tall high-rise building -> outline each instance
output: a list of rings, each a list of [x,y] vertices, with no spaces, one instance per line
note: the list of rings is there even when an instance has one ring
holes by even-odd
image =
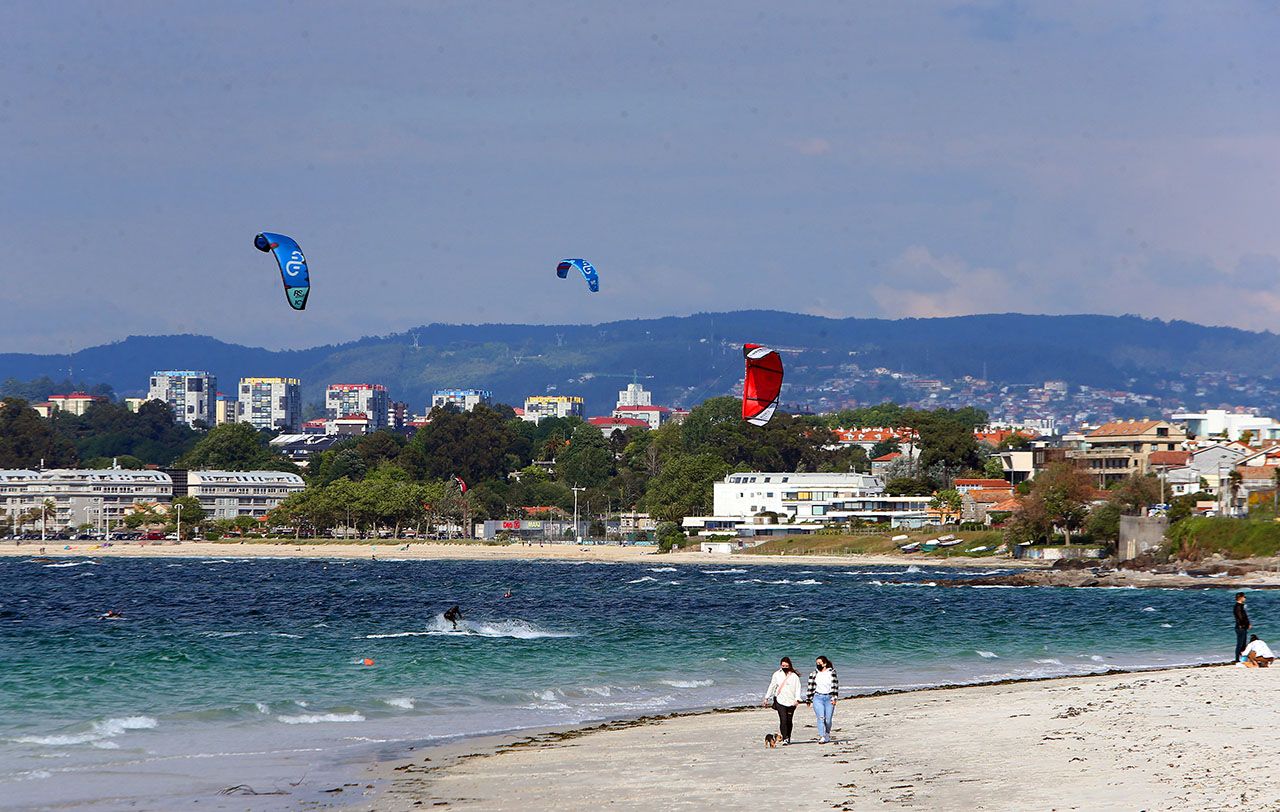
[[[365,415],[369,420],[368,427],[371,432],[388,427],[389,396],[385,386],[378,384],[330,384],[326,390],[326,416],[332,420],[346,418],[359,414]]]
[[[206,371],[182,370],[165,370],[154,372],[149,381],[148,400],[161,400],[172,407],[177,421],[189,425],[199,422],[205,425],[213,425],[216,414],[215,401],[217,386],[217,378]]]
[[[215,403],[215,424],[219,425],[236,422],[238,414],[238,403],[235,397],[231,397],[221,393],[217,393]]]
[[[289,432],[296,431],[301,424],[302,404],[299,379],[279,377],[251,377],[240,379],[237,422],[249,423],[259,430],[285,431]]]
[[[435,391],[432,396],[431,408],[443,408],[450,405],[456,406],[460,411],[470,411],[479,405],[492,405],[492,394],[489,390],[466,389],[448,389]]]
[[[625,390],[620,391],[616,406],[619,408],[639,406],[648,406],[652,405],[652,393],[646,390],[637,381],[627,385]]]
[[[393,401],[389,403],[387,411],[387,424],[388,428],[397,431],[403,430],[406,426],[410,416],[409,409],[407,402],[399,401]]]

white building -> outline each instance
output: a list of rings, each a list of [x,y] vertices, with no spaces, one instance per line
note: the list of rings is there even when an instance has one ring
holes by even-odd
[[[525,399],[524,413],[520,417],[525,420],[536,423],[547,417],[557,417],[566,418],[572,416],[583,417],[585,413],[584,399],[579,396],[547,396],[531,396]]]
[[[713,515],[687,517],[684,521],[685,530],[702,535],[727,534],[757,536],[809,533],[825,525],[850,521],[884,522],[894,527],[920,527],[929,519],[928,508],[931,497],[885,496],[881,479],[872,475],[853,473],[797,473],[751,472],[732,474],[713,485]]]
[[[652,394],[641,385],[634,382],[627,386],[625,390],[620,391],[616,405],[620,409],[627,407],[642,406],[648,406],[652,405]]]
[[[1171,416],[1171,420],[1186,424],[1187,434],[1198,438],[1221,437],[1232,441],[1239,440],[1244,432],[1250,431],[1254,440],[1267,439],[1280,439],[1280,424],[1272,418],[1250,414],[1234,413],[1219,409],[1212,409],[1199,413],[1176,413]]]
[[[305,486],[302,477],[294,473],[271,471],[236,472],[232,471],[190,471],[187,475],[187,495],[198,499],[208,519],[231,519],[241,516],[261,517],[279,505],[289,494],[303,490]]]
[[[173,491],[173,482],[168,474],[154,470],[93,469],[50,469],[44,471],[14,470],[0,471],[0,494],[7,524],[11,526],[20,514],[31,509],[37,509],[49,499],[56,505],[46,519],[46,528],[51,531],[88,525],[96,527],[115,527],[134,505],[170,503]]]
[[[355,414],[365,415],[369,422],[369,431],[387,428],[390,404],[388,392],[385,386],[377,384],[332,384],[327,387],[325,403],[327,416],[332,420],[347,418]]]
[[[633,406],[618,406],[612,413],[612,417],[616,419],[633,420],[640,420],[645,422],[649,428],[655,430],[670,417],[671,410],[665,407],[649,405],[637,405]]]
[[[301,424],[302,402],[299,379],[280,377],[251,377],[239,379],[239,404],[237,422],[247,423],[260,430],[295,432]]]
[[[217,387],[217,378],[205,371],[185,370],[155,371],[149,381],[148,399],[166,402],[173,408],[177,422],[189,425],[199,422],[211,426],[214,422],[216,413],[215,402]]]
[[[478,405],[492,406],[492,394],[489,390],[467,389],[447,389],[434,391],[431,401],[431,409],[444,408],[450,406],[455,406],[461,411],[472,411]]]

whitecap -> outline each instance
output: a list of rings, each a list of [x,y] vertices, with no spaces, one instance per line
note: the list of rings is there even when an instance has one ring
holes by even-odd
[[[1172,624],[1167,623],[1163,623],[1159,625],[1162,628],[1173,628]]]
[[[981,657],[985,659],[992,659],[1000,657],[993,652],[982,650],[975,650],[975,652]]]
[[[1147,612],[1154,612],[1157,610],[1153,607],[1147,606],[1149,607],[1145,607],[1140,611]]]
[[[407,697],[394,697],[385,699],[382,701],[389,706],[410,710],[415,707],[415,699]]]
[[[1053,658],[1045,658],[1043,659],[1033,659],[1033,662],[1038,664],[1059,665],[1064,665],[1060,660]]]
[[[365,717],[356,711],[348,713],[306,714],[293,716],[279,715],[276,720],[286,724],[312,724],[330,722],[341,723],[360,722],[365,721]]]
[[[254,702],[255,706],[259,713],[266,714],[271,713],[268,705],[261,702]]]
[[[421,636],[443,636],[530,639],[576,637],[574,633],[547,630],[525,621],[517,619],[494,621],[474,621],[460,620],[456,628],[441,615],[436,615],[426,629],[364,635],[364,639],[379,639]]]
[[[664,679],[659,681],[663,684],[677,688],[692,688],[705,687],[713,685],[714,681],[709,679],[693,680],[668,680]]]
[[[822,583],[815,579],[806,579],[795,582],[796,585],[818,585]]]
[[[673,572],[677,571],[677,568],[673,567],[652,567],[647,570],[653,572]]]
[[[704,574],[739,574],[747,572],[747,569],[742,569],[730,568],[732,569],[714,570],[699,570]]]
[[[87,731],[46,736],[25,736],[13,739],[13,742],[56,746],[61,746],[99,742],[118,736],[128,731],[152,729],[158,726],[158,720],[147,716],[132,716],[128,717],[110,718],[92,723]]]
[[[52,563],[44,565],[45,568],[66,568],[87,565],[99,565],[100,562],[92,560],[87,560],[83,561],[76,561]]]
[[[1097,655],[1090,655],[1089,658],[1091,661],[1098,662],[1104,662],[1104,657]]]
[[[649,576],[642,576],[642,577],[626,582],[629,584],[637,584],[647,582],[657,582],[656,578]]]

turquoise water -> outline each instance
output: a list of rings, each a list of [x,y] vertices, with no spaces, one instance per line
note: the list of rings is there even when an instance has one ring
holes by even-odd
[[[836,662],[845,692],[1225,660],[1234,642],[1229,591],[931,587],[932,580],[957,573],[897,568],[554,563],[550,562],[120,559],[43,563],[4,558],[0,573],[0,808],[101,800],[94,809],[201,799],[201,808],[218,808],[217,789],[239,783],[290,788],[286,799],[224,800],[227,808],[287,808],[323,783],[356,772],[373,754],[392,755],[405,747],[462,735],[757,701],[780,654],[791,654],[803,671],[817,653]],[[1249,599],[1260,634],[1278,599],[1257,591]],[[456,633],[439,615],[455,602],[466,618]],[[123,610],[124,620],[95,619],[110,607]]]

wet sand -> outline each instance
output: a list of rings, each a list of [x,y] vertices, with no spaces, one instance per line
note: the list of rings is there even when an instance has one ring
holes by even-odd
[[[776,713],[762,709],[705,713],[610,724],[584,730],[472,742],[425,750],[411,761],[389,762],[373,767],[382,789],[356,808],[397,812],[427,808],[553,810],[765,809],[781,805],[791,809],[1128,810],[1271,809],[1280,805],[1280,776],[1272,767],[1280,716],[1280,668],[1264,670],[1219,666],[934,690],[842,700],[837,707],[834,745],[816,745],[811,711],[798,709],[795,746],[766,750],[762,736],[776,728]]]

